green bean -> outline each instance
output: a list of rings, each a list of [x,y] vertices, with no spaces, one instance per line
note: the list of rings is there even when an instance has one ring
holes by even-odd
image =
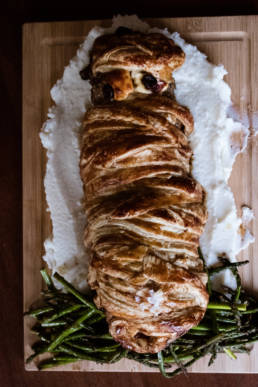
[[[253,314],[258,313],[258,308],[256,308],[254,309],[246,310],[241,312],[241,314]]]
[[[220,303],[210,302],[207,307],[208,311],[209,309],[220,310],[232,310],[232,306],[228,304],[222,303]],[[236,305],[237,310],[242,311],[246,311],[246,304],[240,304]]]
[[[86,338],[87,334],[86,336],[85,333],[78,332],[80,333],[76,333],[69,336],[62,341],[64,342],[71,341],[75,340],[82,339]]]
[[[210,276],[214,274],[224,270],[227,269],[234,269],[238,267],[249,263],[249,261],[248,260],[239,262],[236,262],[232,263],[226,260],[225,261],[223,266],[219,266],[214,268],[210,268],[209,267],[208,272]]]
[[[56,289],[51,278],[48,274],[46,270],[47,269],[43,269],[41,270],[40,271],[41,275],[43,278],[48,288],[48,289],[52,290],[56,290]]]
[[[125,357],[126,357],[126,356],[128,352],[128,350],[122,349],[121,349],[116,352],[114,354],[110,361],[110,363],[114,363],[119,361],[121,359]]]
[[[192,328],[191,328],[190,332],[194,330],[203,331],[210,331],[211,329],[211,327],[207,325],[203,324],[200,324],[196,326]]]
[[[144,357],[145,356],[140,356],[139,354],[131,352],[128,352],[126,356],[126,358],[137,362],[151,368],[158,368],[158,363],[155,363],[152,359],[150,360]],[[168,368],[171,366],[169,365],[164,365],[164,368]]]
[[[187,354],[181,354],[177,355],[177,356],[180,361],[182,361],[189,360],[193,358],[193,355]],[[164,357],[163,360],[164,358],[164,363],[176,363],[176,362],[173,356],[169,355],[171,356]]]
[[[94,312],[94,310],[92,309],[86,313],[81,317],[77,320],[69,327],[55,338],[55,339],[48,347],[47,351],[51,352],[51,351],[59,345],[64,339],[65,338],[73,333],[83,328],[80,325],[82,322],[91,317]]]
[[[67,321],[61,320],[57,320],[59,321],[42,322],[41,326],[43,327],[47,327],[62,326],[67,325]]]
[[[211,356],[208,363],[208,366],[211,366],[214,362],[217,356],[218,352],[218,344],[215,344],[213,348],[212,348],[210,352],[211,352]]]
[[[71,358],[61,358],[58,360],[54,360],[54,358],[47,360],[43,362],[39,363],[38,368],[40,370],[46,369],[49,368],[57,367],[59,366],[68,364],[73,362],[77,362],[78,360],[78,358],[74,358],[70,357]]]
[[[238,358],[236,356],[230,348],[225,347],[223,348],[225,353],[232,359],[234,360]]]
[[[230,317],[235,318],[234,313],[232,311],[224,310],[217,309],[215,310],[217,315]],[[208,309],[207,312],[209,312]],[[212,308],[211,309],[212,311]]]
[[[162,351],[161,351],[159,352],[158,353],[158,359],[159,367],[160,371],[164,377],[169,378],[171,378],[178,374],[182,372],[183,369],[180,367],[173,371],[174,372],[167,373],[164,367],[164,361],[162,353]],[[198,360],[203,355],[198,355],[200,356],[193,357],[188,363],[184,364],[184,368],[191,366],[194,362]]]
[[[50,323],[50,322],[59,318],[65,315],[69,314],[82,308],[84,306],[82,305],[73,305],[66,308],[56,313],[50,317],[47,318],[42,321],[42,324],[44,326],[43,324]]]
[[[216,318],[217,317],[216,315],[216,311],[212,310],[210,311],[212,326],[212,330],[214,334],[218,334],[220,330],[220,328]]]
[[[71,355],[67,355],[69,354],[65,355],[64,353],[57,353],[53,358],[54,361],[60,361],[64,360],[65,361],[71,359],[76,359],[74,360],[78,361],[81,359],[78,359],[77,355],[76,357]]]
[[[66,353],[75,357],[78,357],[77,352],[76,352],[71,348],[65,345],[65,344],[61,344],[57,347],[57,351]]]
[[[231,319],[222,317],[216,316],[216,321],[230,324],[236,324],[236,320],[235,319]]]
[[[79,349],[86,352],[112,352],[116,350],[120,347],[120,344],[115,344],[110,346],[98,347],[93,347],[82,345],[81,345],[74,343],[68,343],[69,346]]]
[[[104,315],[104,313],[96,308],[96,307],[94,303],[87,300],[83,294],[78,291],[69,283],[61,276],[56,272],[54,275],[54,278],[60,282],[64,287],[67,291],[80,300],[80,301],[91,309],[92,309],[97,313],[103,315]]]
[[[78,360],[91,360],[99,363],[107,362],[111,361],[110,360],[110,358],[105,355],[107,354],[101,354],[101,356],[95,356],[92,354],[88,354],[84,352],[80,351],[79,351],[76,349],[69,348],[65,345],[64,344],[60,346],[59,347],[60,350],[58,350],[59,353],[62,352],[66,353],[75,357],[77,357]],[[111,360],[113,357],[112,355]]]
[[[104,319],[105,319],[105,315],[103,314],[104,315],[99,315],[90,319],[88,322],[89,325],[92,325]]]
[[[210,329],[209,331],[205,330],[204,332],[204,330],[200,330],[200,332],[197,328],[197,330],[191,329],[188,333],[188,335],[193,336],[209,336],[210,333]],[[193,338],[192,336],[191,338]]]
[[[193,348],[191,352],[192,353],[201,351],[202,349],[220,341],[221,339],[225,337],[225,333],[219,333],[218,335],[214,336],[207,340],[207,342],[203,344]]]
[[[36,309],[26,312],[25,313],[24,315],[28,315],[32,317],[37,317],[43,314],[50,312],[54,310],[54,308],[49,306],[45,306],[47,307],[44,307]]]
[[[236,326],[234,325],[229,326],[229,324],[225,325],[227,324],[218,324],[218,332],[225,332],[234,331],[236,330]]]
[[[110,340],[114,341],[113,337],[108,333],[106,334],[93,335],[85,333],[80,333],[78,334],[72,335],[65,339],[64,341],[69,341],[79,339],[90,339],[95,340],[93,339],[100,340]]]

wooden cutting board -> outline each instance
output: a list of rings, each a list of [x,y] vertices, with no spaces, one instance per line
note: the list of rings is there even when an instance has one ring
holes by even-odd
[[[43,241],[51,235],[51,225],[46,205],[43,181],[45,170],[46,157],[39,138],[39,132],[43,123],[46,119],[48,109],[51,105],[50,90],[56,81],[62,77],[64,67],[75,54],[78,47],[93,26],[109,26],[111,21],[90,21],[42,23],[24,24],[23,29],[23,222],[23,261],[24,295],[24,312],[38,298],[43,285],[39,272],[42,267]],[[172,32],[177,30],[185,40],[194,44],[207,55],[209,60],[216,64],[222,63],[229,72],[225,79],[232,88],[232,100],[242,118],[249,121],[252,133],[258,117],[258,16],[237,16],[229,17],[145,19],[151,26],[166,27]],[[237,156],[230,182],[239,210],[243,204],[248,205],[253,209],[257,216],[252,225],[254,235],[258,229],[258,180],[257,176],[258,154],[258,136],[251,135],[246,152]],[[258,342],[250,355],[240,354],[235,362],[222,353],[212,366],[208,368],[207,359],[201,359],[192,367],[191,372],[213,372],[233,373],[258,372]],[[125,360],[113,365],[98,365],[92,362],[84,361],[58,368],[57,371],[72,370],[77,371],[156,372],[131,361]],[[242,269],[243,285],[258,295],[258,265],[254,263],[258,258],[258,237],[256,242],[240,255],[238,259],[250,259],[250,264]],[[31,352],[30,346],[36,339],[30,332],[33,321],[26,317],[24,325],[24,337],[25,359]],[[26,370],[36,370],[35,363],[26,365]]]

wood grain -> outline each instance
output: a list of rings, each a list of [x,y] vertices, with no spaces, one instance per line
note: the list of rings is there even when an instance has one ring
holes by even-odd
[[[51,104],[49,91],[58,78],[62,76],[63,70],[90,29],[95,25],[108,26],[110,21],[91,21],[24,24],[23,29],[23,265],[24,287],[24,311],[38,298],[42,285],[39,271],[42,266],[43,241],[51,235],[51,224],[46,208],[43,180],[45,171],[46,156],[41,146],[38,133],[47,116],[47,111]],[[229,72],[225,79],[232,87],[232,100],[242,118],[249,120],[252,131],[254,113],[258,111],[258,93],[255,87],[258,80],[258,16],[237,16],[235,17],[187,18],[169,19],[146,19],[152,26],[166,27],[171,31],[177,31],[188,41],[197,45],[200,50],[207,54],[209,60],[217,64],[222,63]],[[236,200],[239,212],[242,204],[249,205],[258,215],[258,184],[257,173],[258,151],[257,137],[251,135],[246,152],[238,156],[230,181]],[[233,373],[258,372],[258,344],[249,356],[240,354],[237,360],[233,361],[222,354],[212,367],[207,368],[207,359],[202,359],[192,368],[192,372],[216,372]],[[123,360],[118,364],[101,366],[91,362],[81,362],[56,369],[62,371],[107,371],[148,372],[153,371],[135,363]],[[258,255],[258,239],[255,243],[242,253],[239,258],[250,259],[250,264],[241,271],[244,285],[252,291],[258,293],[258,269],[253,259]],[[28,332],[32,322],[26,318],[24,330],[25,358],[30,354],[30,345],[36,339]],[[258,229],[257,218],[252,225],[253,234]],[[26,370],[36,370],[35,364],[26,365]]]

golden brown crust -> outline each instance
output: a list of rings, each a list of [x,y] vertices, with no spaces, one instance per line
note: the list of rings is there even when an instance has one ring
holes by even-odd
[[[172,72],[183,64],[185,56],[184,52],[170,39],[159,33],[154,33],[146,34],[138,32],[133,32],[120,36],[113,34],[105,35],[101,36],[95,40],[91,53],[91,60],[89,73],[93,88],[93,103],[101,103],[106,99],[119,101],[125,99],[131,94],[135,92],[147,93],[147,94],[163,92],[168,89],[168,85],[173,86]],[[147,83],[141,80],[145,74],[152,77],[149,86],[147,78]],[[103,95],[102,90],[107,84],[109,88],[108,95]]]
[[[92,51],[92,71],[94,76],[98,72],[106,72],[107,66],[112,68],[122,68],[132,70],[142,70],[158,74],[161,72],[165,74],[160,78],[166,80],[171,80],[171,71],[182,65],[185,56],[182,50],[170,39],[166,38],[163,34],[157,33],[144,34],[135,31],[133,34],[128,34],[121,36],[114,34],[101,36],[95,40]],[[169,76],[166,71],[166,69],[169,73]]]
[[[150,96],[91,108],[86,114],[83,124],[82,147],[80,167],[85,193],[85,205],[88,222],[85,232],[85,245],[91,252],[92,256],[88,280],[90,285],[97,293],[95,300],[97,306],[105,309],[112,336],[125,347],[138,352],[157,352],[198,323],[202,318],[206,310],[208,299],[206,288],[207,277],[197,250],[199,241],[207,216],[204,204],[204,192],[200,184],[190,176],[191,151],[187,137],[193,131],[193,120],[189,111],[168,98],[157,96]]]

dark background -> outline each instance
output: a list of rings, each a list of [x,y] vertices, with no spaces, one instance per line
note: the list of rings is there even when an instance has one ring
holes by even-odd
[[[11,1],[5,0],[5,4],[0,6],[0,52],[0,95],[1,101],[0,178],[1,185],[0,194],[0,260],[0,386],[5,387],[28,387],[99,386],[139,387],[146,386],[173,386],[183,387],[196,385],[213,387],[246,386],[251,387],[258,386],[258,375],[248,375],[192,374],[187,377],[182,375],[172,380],[166,380],[158,374],[120,374],[94,373],[25,372],[23,365],[23,329],[22,306],[22,184],[21,167],[22,163],[21,146],[21,131],[22,49],[22,24],[27,22],[93,19],[109,18],[118,13],[127,14],[137,13],[140,17],[172,17],[236,15],[258,14],[258,1],[243,0],[225,1],[218,0],[214,1],[158,0],[144,0],[113,1],[104,0],[103,4],[94,0],[72,1],[69,7],[60,1]]]

